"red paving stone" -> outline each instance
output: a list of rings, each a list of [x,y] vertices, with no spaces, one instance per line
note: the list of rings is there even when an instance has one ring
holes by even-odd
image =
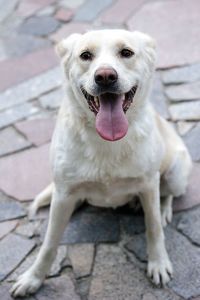
[[[102,13],[98,19],[102,22],[104,23],[111,24],[118,24],[126,22],[130,16],[136,12],[141,6],[142,4],[146,2],[146,0],[125,0],[127,1],[122,0],[118,0],[110,7]]]
[[[72,10],[68,9],[67,9],[62,8],[58,10],[54,16],[57,20],[68,22],[71,20],[74,14]]]
[[[12,220],[10,221],[0,222],[0,239],[2,238],[10,232],[15,229],[18,223],[18,220]]]
[[[38,148],[34,148],[0,159],[0,190],[4,191],[6,194],[11,196],[21,201],[31,200],[51,182],[51,174],[49,160],[49,144],[46,144]]]
[[[54,41],[58,42],[64,38],[65,38],[71,34],[74,33],[83,33],[92,28],[90,23],[83,23],[75,22],[77,23],[72,22],[74,23],[70,23],[63,26],[54,34],[51,35],[51,39]]]
[[[200,204],[200,183],[199,185],[200,179],[200,163],[194,163],[192,172],[190,177],[189,184],[189,185],[185,194],[185,195],[177,199],[175,199],[174,204],[174,211],[179,211],[183,210],[188,209],[197,205]]]
[[[199,0],[179,0],[175,1],[161,1],[149,2],[142,7],[137,13],[130,18],[127,24],[130,30],[139,30],[148,33],[156,39],[158,47],[158,67],[163,68],[193,63],[200,61],[199,40],[200,42],[200,17],[199,19],[200,4]]]
[[[57,1],[55,0],[21,0],[17,10],[17,15],[23,17],[29,17],[35,14],[35,13],[43,8],[44,8],[53,3]]]
[[[52,118],[45,118],[41,119],[37,119],[19,122],[20,123],[15,124],[15,127],[24,135],[25,135],[28,140],[36,146],[39,146],[50,141],[52,136],[55,125],[55,120]]]
[[[30,53],[31,54],[18,58],[14,58],[10,59],[0,62],[0,74],[2,74],[0,82],[0,92],[4,91],[10,87],[18,84],[45,71],[54,67],[58,64],[58,60],[53,47]]]

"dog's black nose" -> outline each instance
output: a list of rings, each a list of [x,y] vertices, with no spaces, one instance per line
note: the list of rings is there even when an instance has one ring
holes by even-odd
[[[103,67],[105,68],[101,68],[97,69],[94,76],[96,84],[98,84],[100,86],[108,86],[112,85],[117,81],[118,77],[118,75],[114,68]]]

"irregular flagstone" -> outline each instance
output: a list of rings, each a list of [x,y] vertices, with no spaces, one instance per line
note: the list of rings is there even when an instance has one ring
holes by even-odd
[[[105,213],[100,210],[95,213],[87,213],[81,209],[74,214],[71,219],[66,229],[60,242],[60,244],[64,244],[87,243],[110,242],[117,242],[120,236],[119,227],[119,223],[118,216],[112,213],[112,211],[108,210]],[[47,226],[47,222],[41,230],[41,238],[43,241]]]
[[[21,204],[18,203],[0,191],[0,222],[3,221],[15,219],[24,217],[26,214],[25,210],[24,209]]]
[[[179,68],[175,68],[163,71],[161,71],[161,75],[163,83],[168,85],[171,84],[178,84],[183,83],[192,82],[200,80],[200,64],[198,63],[196,64],[190,65]]]
[[[156,74],[152,85],[152,89],[149,97],[156,111],[162,116],[167,119],[169,118],[169,114],[168,107],[167,99],[164,93],[162,83],[158,74]]]
[[[51,181],[51,174],[49,162],[49,144],[46,144],[38,148],[28,150],[0,159],[0,188],[7,194],[21,201],[28,200],[32,199],[48,185]]]
[[[187,209],[195,206],[199,204],[200,204],[200,196],[199,198],[200,192],[200,187],[199,183],[200,173],[200,165],[199,163],[195,163],[194,162],[193,167],[189,180],[189,184],[184,195],[174,200],[173,205],[174,212],[175,211],[179,211]]]
[[[18,220],[11,220],[13,221],[0,222],[0,239],[1,239],[5,236],[10,232],[14,230],[16,227],[18,223]]]
[[[168,97],[171,101],[175,101],[190,100],[200,99],[200,81],[196,82],[190,83],[187,84],[184,84],[173,86],[166,87],[165,92]]]
[[[199,280],[196,279],[200,277],[200,262],[199,257],[200,253],[200,249],[191,244],[186,238],[176,231],[171,228],[172,227],[168,227],[165,231],[166,243],[168,252],[172,262],[174,269],[174,275],[172,281],[170,281],[169,286],[177,294],[187,299],[199,295],[200,291]],[[135,236],[126,246],[129,250],[134,252],[142,261],[147,259],[146,255],[144,256],[141,252],[143,248],[146,249],[146,240],[144,234],[139,234],[141,235],[136,236],[137,240],[135,241]],[[139,242],[140,244],[140,248],[135,244]]]
[[[108,300],[119,299],[142,299],[143,294],[151,293],[155,295],[156,299],[163,300],[171,299],[176,300],[180,299],[180,297],[176,296],[173,292],[166,289],[155,289],[146,277],[144,270],[139,269],[136,263],[128,261],[124,252],[118,246],[104,245],[99,245],[97,251],[92,279],[88,300],[100,300],[104,299]]]
[[[19,131],[25,135],[28,140],[36,146],[39,146],[48,142],[51,140],[53,132],[55,125],[55,119],[51,118],[42,118],[44,119],[40,119],[28,120],[17,123],[15,126]]]
[[[78,33],[84,33],[90,29],[91,29],[91,24],[89,23],[83,22],[85,23],[77,22],[71,22],[69,23],[64,25],[55,33],[50,36],[50,37],[54,42],[58,42],[65,38],[66,38],[71,34],[75,32]]]
[[[11,287],[11,285],[5,282],[4,282],[0,284],[0,299],[5,300],[13,300],[13,296],[12,298],[11,296],[9,292],[9,291]],[[35,300],[37,299],[31,296],[30,297],[26,297],[26,300]]]
[[[182,214],[177,225],[177,229],[191,240],[193,243],[198,245],[199,247],[200,245],[200,229],[199,231],[200,225],[200,207],[197,207],[192,210],[185,212],[187,213],[182,213]]]
[[[48,275],[52,277],[53,276],[55,276],[59,274],[62,268],[64,262],[66,258],[67,252],[67,247],[65,246],[59,246],[58,248],[56,257],[51,267],[51,269]]]
[[[200,101],[191,101],[189,102],[181,103],[170,105],[169,110],[173,121],[182,120],[200,120]]]
[[[77,11],[74,18],[75,21],[83,21],[90,22],[96,19],[96,18],[101,12],[102,11],[112,4],[113,0],[104,0],[96,2],[95,2],[92,0],[88,0],[85,4],[80,7]]]
[[[98,19],[102,22],[108,24],[118,24],[125,23],[130,16],[131,15],[135,13],[135,11],[139,9],[144,2],[145,4],[145,0],[125,0],[127,1],[121,0],[117,0],[109,7],[106,10],[101,13]]]
[[[52,5],[50,6],[48,6],[44,8],[35,14],[38,16],[50,16],[54,14],[56,9],[56,7]]]
[[[56,88],[60,86],[62,82],[62,73],[60,67],[57,67],[50,70],[28,80],[7,90],[0,94],[0,110],[14,106],[36,98],[42,94],[47,92],[52,89]]]
[[[189,132],[190,132],[190,131],[196,124],[196,122],[190,122],[180,121],[178,122],[177,123],[177,128],[180,135],[182,136]]]
[[[56,90],[49,92],[49,93],[42,96],[40,96],[39,101],[42,107],[46,108],[47,109],[54,109],[59,107],[63,98],[64,98],[64,93],[62,89],[56,89]]]
[[[148,1],[148,2],[128,20],[128,26],[130,30],[139,30],[147,33],[156,39],[158,50],[158,59],[157,66],[161,68],[166,68],[199,62],[200,58],[199,46],[200,34],[199,28],[200,26],[200,20],[199,16],[200,2],[197,0],[193,0],[189,1],[185,0],[179,0],[175,1]],[[152,18],[152,16],[159,16],[159,18]],[[177,16],[179,17],[177,22]],[[187,38],[187,44],[186,41],[186,36]]]
[[[40,109],[33,103],[26,103],[18,106],[17,109],[14,107],[1,112],[0,113],[0,129],[10,125],[17,121],[21,120],[25,118],[34,114],[38,113]]]
[[[200,160],[200,123],[198,123],[193,129],[184,136],[184,141],[189,150],[190,153],[193,160],[193,161],[197,161]]]
[[[30,146],[32,144],[28,141],[21,135],[12,127],[9,127],[0,131],[0,146],[1,144],[0,151],[0,156],[7,154],[9,154],[16,151],[24,149]]]
[[[5,75],[1,76],[0,87],[1,92],[5,90],[14,85],[16,85],[22,82],[42,73],[54,67],[58,64],[58,60],[55,53],[54,48],[47,48],[30,53],[22,57],[9,59],[0,62],[0,73]]]
[[[73,282],[68,274],[66,274],[59,277],[57,277],[52,279],[46,280],[44,285],[37,293],[37,300],[53,300],[57,299],[72,300],[81,300],[79,296],[75,291],[74,283]]]
[[[74,273],[76,278],[78,278],[90,275],[92,268],[93,261],[94,257],[94,244],[76,244],[74,245],[69,245],[68,248],[68,255],[72,265]]]
[[[21,0],[18,7],[17,12],[18,15],[22,17],[28,17],[34,14],[38,11],[47,6],[55,2],[57,0],[42,0],[38,1],[32,0],[26,1],[28,0]]]
[[[43,36],[48,35],[55,31],[60,25],[60,23],[52,17],[50,16],[34,16],[25,20],[19,28],[19,33],[23,33],[33,35],[39,36]]]
[[[0,254],[1,258],[0,263],[0,281],[6,278],[9,274],[25,257],[34,247],[36,243],[32,240],[28,240],[16,235],[11,233],[2,240],[0,242]]]

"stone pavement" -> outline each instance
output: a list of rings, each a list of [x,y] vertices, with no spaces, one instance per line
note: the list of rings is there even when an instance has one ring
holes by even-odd
[[[109,300],[158,300],[200,299],[200,172],[200,20],[199,16],[200,0],[148,0],[58,0],[0,0],[0,146],[0,299],[5,300],[11,299],[8,291],[18,274],[27,269],[35,259],[46,230],[48,209],[42,209],[33,221],[27,221],[27,207],[37,193],[43,189],[51,180],[48,159],[48,151],[58,107],[63,96],[61,71],[52,47],[57,41],[73,32],[83,32],[92,28],[126,28],[132,30],[140,30],[151,34],[157,41],[158,54],[157,69],[150,98],[158,112],[172,122],[188,147],[194,162],[194,166],[186,195],[175,201],[173,223],[166,228],[166,244],[175,269],[174,278],[165,290],[153,287],[145,277],[146,260],[143,215],[135,213],[126,207],[118,210],[102,209],[85,206],[75,213],[60,243],[57,258],[44,285],[37,294],[26,299],[35,300],[59,299],[64,300]]]

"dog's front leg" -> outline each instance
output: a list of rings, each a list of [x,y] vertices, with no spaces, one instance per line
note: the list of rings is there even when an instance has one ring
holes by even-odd
[[[161,218],[160,205],[160,194],[159,190],[160,182],[160,173],[156,173],[148,182],[142,192],[141,199],[142,205],[144,210],[146,227],[147,241],[148,263],[148,267],[147,269],[148,275],[156,285],[162,284],[165,285],[169,281],[173,271],[172,266],[170,261],[165,247],[164,234],[162,226]]]
[[[49,221],[47,230],[44,242],[36,259],[33,265],[23,274],[19,277],[17,281],[12,288],[11,292],[14,297],[21,296],[25,296],[32,293],[36,292],[43,282],[45,277],[48,272],[55,257],[57,249],[60,239],[69,220],[74,210],[77,200],[74,196],[68,194],[67,190],[63,190],[63,188],[56,186],[53,195],[51,204]]]

